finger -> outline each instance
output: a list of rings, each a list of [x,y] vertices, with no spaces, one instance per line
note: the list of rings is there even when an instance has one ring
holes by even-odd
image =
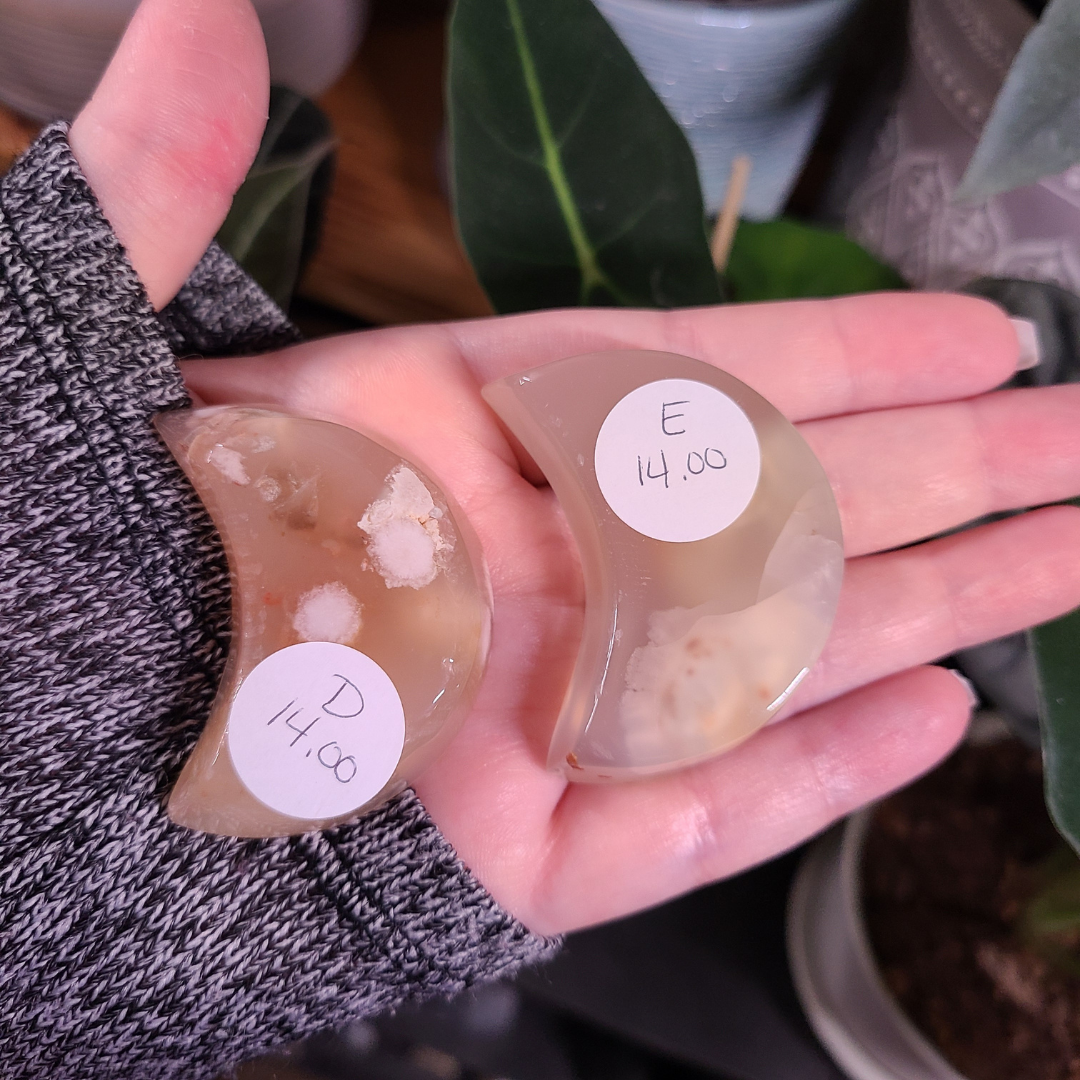
[[[1016,334],[1003,312],[991,303],[966,296],[892,293],[847,297],[833,300],[737,305],[666,312],[584,311],[538,313],[505,320],[454,324],[448,327],[481,383],[562,357],[604,349],[629,348],[671,351],[707,361],[748,383],[794,421],[870,409],[967,397],[999,385],[1014,372],[1020,352]]]
[[[267,114],[269,72],[260,24],[249,0],[143,0],[92,98],[72,124],[69,142],[106,216],[125,249],[155,308],[163,307],[181,287],[220,226],[256,152]]]
[[[793,699],[793,708],[802,708],[833,697],[862,684],[1057,617],[1080,605],[1080,510],[1069,506],[1047,508],[900,551],[848,561],[836,620],[825,651]]]
[[[827,471],[841,512],[846,553],[850,556],[893,548],[949,530],[988,514],[1064,500],[1080,494],[1080,385],[998,392],[961,402],[875,412],[811,422],[799,428]]]
[[[671,351],[702,359],[736,375],[764,395],[793,421],[863,410],[958,399],[979,393],[1005,382],[1015,369],[1020,349],[1015,332],[1002,310],[983,300],[956,295],[878,294],[833,300],[724,306],[669,312],[613,310],[554,311],[437,326],[397,328],[365,332],[302,345],[277,355],[271,369],[260,361],[222,366],[195,360],[186,369],[186,377],[200,393],[236,395],[249,392],[252,379],[289,396],[311,383],[313,370],[337,380],[348,377],[334,373],[348,369],[358,381],[372,380],[382,390],[407,387],[405,373],[425,364],[434,377],[450,366],[464,369],[474,387],[518,371],[579,353],[625,348]]]
[[[512,908],[532,929],[548,933],[571,930],[638,910],[731,874],[787,850],[850,811],[906,783],[941,759],[960,739],[971,711],[967,689],[943,668],[919,668],[862,689],[800,716],[797,721],[768,728],[731,752],[699,767],[652,780],[609,787],[570,784],[557,810],[546,861],[534,869],[542,885],[536,893],[516,897]]]

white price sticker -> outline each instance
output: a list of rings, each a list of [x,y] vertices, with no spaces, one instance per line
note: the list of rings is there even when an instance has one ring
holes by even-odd
[[[279,812],[301,819],[321,820],[340,816],[360,807],[382,789],[398,765],[404,745],[405,727],[403,707],[395,686],[381,667],[365,654],[343,645],[327,642],[307,642],[282,649],[260,662],[243,682],[233,702],[228,729],[229,752],[240,779],[257,799]]]
[[[594,457],[595,472],[599,487],[610,508],[624,523],[645,536],[668,542],[692,542],[712,536],[731,525],[746,510],[758,485],[761,467],[760,445],[750,420],[735,402],[713,386],[693,380],[667,378],[644,385],[627,394],[611,409],[597,436]]]

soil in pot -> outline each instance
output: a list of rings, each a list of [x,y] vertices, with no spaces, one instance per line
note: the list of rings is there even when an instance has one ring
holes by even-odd
[[[864,907],[870,939],[888,986],[914,1023],[933,1041],[956,1069],[971,1080],[1080,1080],[1080,949],[1073,954],[1077,975],[1020,941],[1024,916],[1062,852],[1059,839],[1044,808],[1039,754],[1014,741],[1000,741],[985,745],[966,744],[935,772],[884,802],[877,810],[867,838],[863,861]]]

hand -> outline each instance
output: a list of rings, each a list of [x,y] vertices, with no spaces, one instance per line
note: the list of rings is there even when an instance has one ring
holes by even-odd
[[[257,359],[185,363],[188,384],[208,403],[267,402],[331,416],[399,446],[455,496],[482,540],[497,602],[490,665],[475,708],[452,747],[415,785],[436,823],[496,899],[534,930],[552,934],[620,916],[737,871],[789,848],[854,808],[906,782],[938,761],[960,739],[971,711],[966,689],[947,672],[926,664],[953,651],[1049,619],[1080,603],[1080,511],[1054,506],[942,539],[925,539],[992,512],[1080,495],[1080,386],[994,392],[1015,367],[1018,348],[1012,329],[998,308],[965,296],[896,295],[673,312],[573,311],[374,331],[315,342]],[[506,374],[575,353],[619,347],[671,350],[714,363],[752,385],[797,423],[829,473],[840,506],[849,563],[836,624],[823,658],[798,693],[793,714],[718,759],[680,773],[613,787],[571,785],[543,768],[546,745],[576,650],[583,609],[581,574],[559,507],[530,462],[521,459],[478,394],[480,385]],[[126,243],[137,268],[159,257],[156,280],[180,281],[190,267],[191,244],[164,259],[174,236],[210,219],[201,180],[189,173],[170,176],[149,167],[149,182],[171,185],[172,221],[130,206],[115,206],[118,190],[91,178],[112,221],[127,220]],[[222,86],[189,119],[200,132],[243,86],[230,61],[218,56]],[[197,0],[147,0],[139,16],[147,23],[201,8]],[[95,101],[97,132],[111,132],[109,146],[131,137],[103,100]],[[241,0],[221,1],[217,17],[244,34]],[[177,63],[170,35],[158,33],[154,71]],[[138,71],[123,74],[128,96],[139,101]],[[173,137],[198,143],[178,120]],[[126,190],[142,191],[137,169]],[[91,145],[78,138],[80,161]]]

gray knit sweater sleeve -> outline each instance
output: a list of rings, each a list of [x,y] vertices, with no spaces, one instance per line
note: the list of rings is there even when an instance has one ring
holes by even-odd
[[[252,350],[293,336],[287,321],[220,251],[212,249],[177,301],[158,319],[91,196],[59,127],[53,127],[0,183],[0,951],[0,1073],[9,1078],[205,1077],[268,1048],[417,997],[451,993],[545,955],[550,947],[501,910],[463,866],[410,792],[353,826],[288,839],[240,841],[187,832],[168,822],[162,803],[209,710],[228,645],[227,569],[211,523],[148,423],[154,412],[186,403],[172,351]]]

